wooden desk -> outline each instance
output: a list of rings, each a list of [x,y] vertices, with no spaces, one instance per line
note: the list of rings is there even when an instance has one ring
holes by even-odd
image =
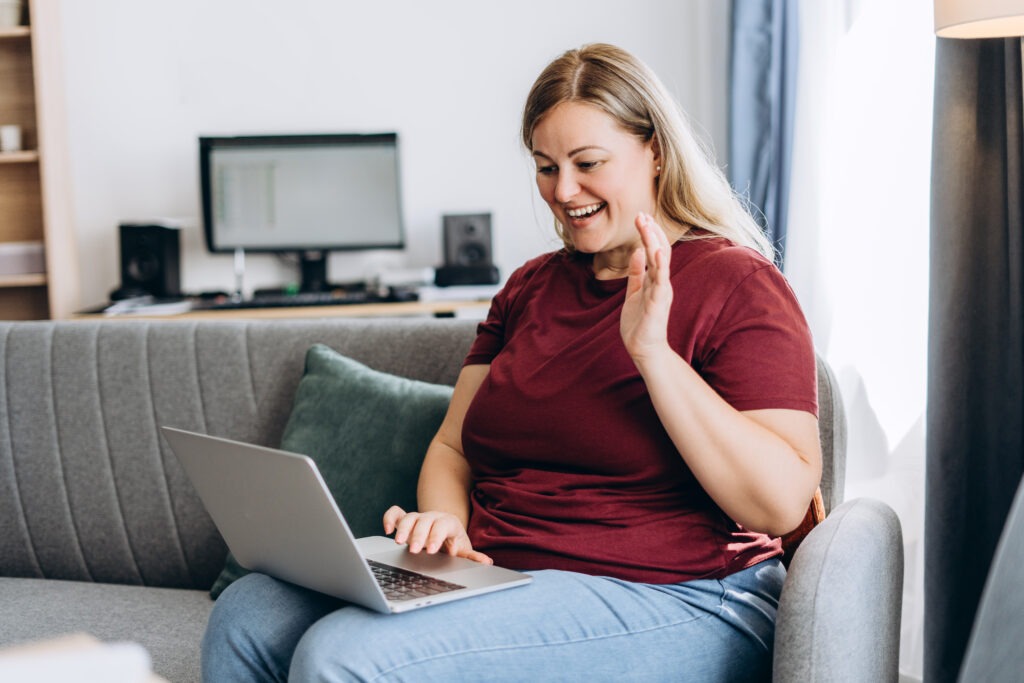
[[[483,319],[490,305],[489,301],[476,300],[472,301],[425,301],[382,303],[352,304],[333,306],[293,306],[261,308],[194,310],[181,313],[159,314],[148,314],[143,312],[114,315],[101,313],[75,314],[74,319],[84,319],[130,320],[134,319],[161,320],[219,319],[226,320],[259,319],[288,319],[344,317],[414,317],[418,316],[449,317],[472,317]]]

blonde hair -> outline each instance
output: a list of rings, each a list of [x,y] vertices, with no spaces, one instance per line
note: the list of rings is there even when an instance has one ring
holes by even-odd
[[[696,137],[681,108],[652,71],[632,54],[613,45],[596,43],[565,52],[544,69],[531,88],[524,109],[521,133],[523,143],[531,152],[533,132],[543,116],[558,104],[569,101],[586,103],[597,107],[611,116],[628,132],[646,142],[653,139],[660,156],[661,171],[656,181],[656,199],[659,214],[681,225],[697,227],[738,244],[753,248],[770,260],[774,258],[773,246],[731,187],[709,151]],[[556,230],[568,250],[573,249],[563,227],[556,219]],[[688,231],[681,239],[699,238]]]

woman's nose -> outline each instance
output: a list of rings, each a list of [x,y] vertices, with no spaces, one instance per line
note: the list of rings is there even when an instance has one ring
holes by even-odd
[[[566,203],[579,193],[579,186],[572,171],[564,171],[559,173],[555,187],[554,198],[559,203]]]

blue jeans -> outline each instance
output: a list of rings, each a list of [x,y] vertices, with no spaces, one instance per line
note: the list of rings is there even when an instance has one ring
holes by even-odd
[[[785,570],[778,560],[769,560],[720,580],[697,580],[671,585],[642,584],[555,570],[536,571],[530,585],[396,615],[383,615],[259,574],[250,574],[233,584],[217,599],[202,645],[203,680],[211,683],[242,681],[588,681],[753,681],[770,679],[774,623]]]

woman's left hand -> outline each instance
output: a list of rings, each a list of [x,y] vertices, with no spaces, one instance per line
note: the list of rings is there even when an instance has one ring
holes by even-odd
[[[635,361],[664,350],[667,346],[668,321],[673,295],[670,277],[671,246],[664,231],[649,214],[640,213],[634,221],[643,243],[632,254],[629,266],[626,293],[620,319],[620,332],[627,351]]]

